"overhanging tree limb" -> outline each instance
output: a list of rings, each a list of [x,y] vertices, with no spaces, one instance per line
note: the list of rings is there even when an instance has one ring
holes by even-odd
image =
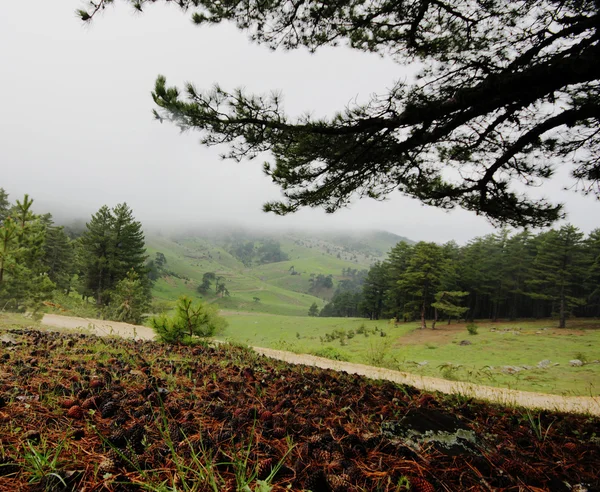
[[[519,180],[530,186],[550,177],[554,167],[575,163],[571,171],[587,192],[596,188],[600,196],[600,170],[596,156],[600,151],[600,140],[587,130],[600,128],[598,111],[600,88],[600,5],[594,0],[485,1],[481,0],[340,0],[332,3],[309,0],[220,0],[180,0],[172,2],[184,10],[191,9],[196,24],[216,24],[228,20],[249,33],[252,40],[277,48],[292,49],[304,46],[311,50],[344,41],[352,49],[379,53],[403,64],[417,59],[424,67],[418,79],[411,85],[396,83],[389,92],[362,105],[354,105],[329,118],[313,120],[307,116],[294,119],[285,116],[278,93],[267,96],[248,95],[240,90],[229,92],[217,87],[204,93],[189,85],[185,96],[159,76],[153,94],[158,119],[173,121],[184,129],[200,130],[204,145],[229,145],[226,157],[240,160],[271,152],[272,160],[264,170],[281,188],[285,201],[266,204],[265,209],[281,214],[293,212],[304,206],[316,206],[332,212],[349,203],[353,196],[381,199],[395,189],[431,205],[447,208],[458,206],[478,212],[497,224],[545,226],[562,216],[561,206],[514,191],[513,182]],[[99,0],[80,16],[89,20],[113,0]],[[138,10],[158,0],[127,0]]]

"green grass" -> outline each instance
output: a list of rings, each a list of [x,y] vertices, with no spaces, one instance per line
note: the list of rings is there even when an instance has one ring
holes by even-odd
[[[340,278],[342,269],[350,267],[357,268],[357,264],[328,255],[319,250],[299,246],[290,241],[282,241],[282,247],[293,258],[288,261],[256,266],[248,268],[216,244],[203,238],[190,238],[175,241],[162,237],[149,238],[148,252],[151,257],[159,250],[167,257],[167,269],[176,275],[158,279],[152,293],[157,300],[172,301],[183,295],[201,298],[226,310],[267,313],[291,316],[305,316],[313,302],[322,307],[325,301],[308,293],[310,273],[331,274]],[[211,271],[223,277],[230,296],[219,298],[210,292],[203,296],[195,291],[204,273]],[[292,265],[301,275],[291,275],[290,270]],[[360,268],[365,268],[369,265],[363,264]]]
[[[541,329],[555,327],[555,321],[503,323],[479,323],[479,335],[469,336],[464,326],[443,341],[428,341],[413,344],[414,337],[421,335],[417,323],[390,325],[386,320],[374,321],[346,318],[314,318],[240,313],[226,316],[229,326],[221,337],[251,345],[325,356],[336,359],[387,367],[393,369],[435,377],[443,377],[480,384],[553,394],[595,396],[600,395],[600,364],[588,364],[582,367],[571,367],[568,360],[585,356],[589,362],[600,358],[600,321],[570,322],[574,330],[549,329],[537,334]],[[498,370],[500,366],[535,366],[544,358],[560,365],[544,369],[536,368],[522,371],[514,375],[504,374]],[[345,337],[342,343],[338,337],[332,341],[324,341],[325,336],[337,330],[355,331],[353,338]],[[355,332],[363,323],[369,333],[368,337]],[[461,340],[468,340],[473,344],[465,346],[458,345]],[[521,334],[492,330],[512,329]],[[448,329],[440,325],[440,334]],[[388,336],[380,337],[380,329]]]

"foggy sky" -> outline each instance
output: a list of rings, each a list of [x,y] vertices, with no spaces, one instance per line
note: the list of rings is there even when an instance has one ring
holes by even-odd
[[[224,149],[200,147],[196,132],[181,133],[173,126],[154,121],[150,94],[157,74],[166,74],[169,85],[190,81],[203,90],[217,82],[227,90],[242,86],[250,92],[265,93],[274,89],[283,92],[285,111],[292,116],[308,112],[316,116],[328,116],[354,101],[365,102],[373,92],[382,93],[396,81],[410,79],[410,71],[381,57],[340,48],[323,49],[313,56],[306,51],[274,52],[249,42],[246,36],[231,26],[195,27],[188,16],[171,5],[149,5],[143,15],[135,14],[128,5],[118,3],[86,26],[74,14],[75,9],[84,6],[79,0],[0,2],[0,95],[2,99],[0,123],[0,184],[14,201],[26,192],[36,200],[37,211],[86,218],[104,204],[111,206],[126,201],[144,225],[227,222],[241,223],[246,227],[378,228],[419,240],[443,242],[453,239],[460,243],[494,231],[485,219],[461,210],[446,213],[395,193],[384,203],[365,199],[331,216],[319,210],[304,210],[292,216],[279,217],[261,212],[263,202],[280,198],[280,191],[262,172],[262,160],[238,163],[218,159]],[[567,176],[563,169],[554,180],[533,192],[567,204],[568,221],[587,232],[600,225],[600,201],[562,190]]]

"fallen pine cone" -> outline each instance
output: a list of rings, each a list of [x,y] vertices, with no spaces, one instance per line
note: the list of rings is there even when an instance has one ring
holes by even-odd
[[[75,405],[68,409],[67,416],[74,419],[79,419],[83,418],[84,414],[84,413],[83,409],[79,406]]]
[[[62,407],[68,409],[76,405],[80,405],[79,404],[78,400],[74,399],[67,399],[63,401],[60,404]]]
[[[433,485],[426,480],[421,478],[412,478],[410,481],[411,487],[411,491],[418,492],[435,492]]]

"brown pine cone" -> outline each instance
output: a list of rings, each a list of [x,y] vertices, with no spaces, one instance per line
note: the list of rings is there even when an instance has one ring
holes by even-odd
[[[76,405],[79,405],[79,401],[77,399],[69,398],[70,399],[63,400],[60,404],[61,407],[68,409]]]
[[[82,405],[80,406],[84,409],[97,409],[98,407],[98,401],[97,397],[90,397],[83,401]]]
[[[79,419],[83,418],[84,414],[84,413],[83,409],[79,406],[77,405],[73,405],[75,406],[70,407],[67,413],[67,416],[74,419]]]
[[[421,478],[411,478],[410,481],[411,487],[411,491],[418,492],[435,492],[433,485],[426,480]]]
[[[271,472],[273,468],[273,460],[272,458],[268,458],[259,462],[258,469],[258,479],[263,480],[267,478]]]
[[[575,443],[571,442],[567,442],[563,447],[570,452],[572,452],[576,450],[577,449],[577,445]]]
[[[348,490],[350,486],[350,484],[347,479],[348,479],[348,475],[327,475],[327,481],[329,485],[334,492],[344,492]]]
[[[90,383],[90,387],[93,389],[99,389],[104,387],[104,382],[100,379],[98,378],[94,378]]]

